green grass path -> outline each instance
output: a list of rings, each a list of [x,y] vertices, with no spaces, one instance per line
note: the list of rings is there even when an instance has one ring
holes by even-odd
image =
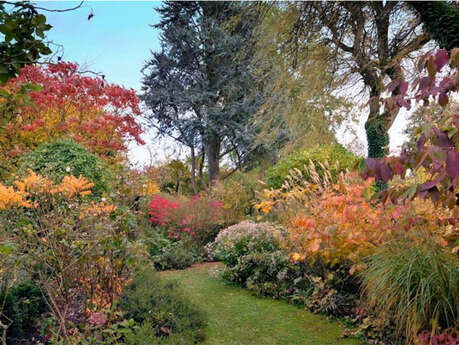
[[[207,313],[208,322],[205,345],[320,345],[359,344],[355,339],[339,339],[343,329],[338,323],[329,321],[324,318],[282,301],[278,301],[267,298],[261,298],[253,295],[247,290],[228,284],[216,275],[217,271],[222,267],[218,264],[206,264],[184,270],[163,272],[161,276],[165,279],[176,280],[180,282],[185,294],[197,305]]]

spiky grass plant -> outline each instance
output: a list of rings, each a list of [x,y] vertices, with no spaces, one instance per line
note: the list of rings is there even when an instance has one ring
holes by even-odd
[[[404,333],[408,343],[412,342],[421,330],[434,331],[453,327],[457,324],[459,316],[459,260],[444,249],[426,241],[422,243],[401,241],[397,243],[393,243],[379,250],[369,259],[367,269],[362,273],[364,298],[368,306],[381,316],[388,316],[392,318],[397,326],[398,335]]]

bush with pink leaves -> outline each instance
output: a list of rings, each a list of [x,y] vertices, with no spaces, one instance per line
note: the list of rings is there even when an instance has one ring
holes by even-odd
[[[425,332],[421,333],[418,337],[418,341],[419,340],[421,345],[455,345],[459,344],[459,340],[458,336],[454,334],[450,334],[445,331],[445,332],[439,334],[435,334],[433,336],[430,332]]]
[[[222,202],[208,198],[204,195],[197,195],[190,198],[159,195],[155,195],[149,205],[149,209],[150,221],[153,225],[166,227],[167,229],[169,238],[179,240],[185,237],[189,237],[195,242],[201,244],[205,244],[213,240],[220,229],[224,226],[225,212]]]

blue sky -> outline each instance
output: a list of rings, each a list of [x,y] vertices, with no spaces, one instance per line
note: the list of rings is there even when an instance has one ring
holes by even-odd
[[[64,47],[63,59],[76,62],[95,71],[104,73],[108,81],[122,85],[129,88],[139,89],[141,84],[141,70],[146,60],[151,56],[150,50],[159,50],[159,32],[149,26],[158,22],[159,18],[154,8],[160,6],[161,2],[123,1],[85,1],[79,9],[73,11],[60,13],[46,12],[47,20],[53,27],[47,35],[50,40]],[[40,1],[39,6],[53,9],[70,8],[80,3],[71,1],[60,2],[48,1]],[[91,12],[95,15],[89,22],[87,18]]]
[[[140,90],[142,77],[141,70],[152,51],[160,50],[159,37],[159,31],[149,26],[159,22],[159,17],[154,8],[161,6],[161,2],[147,1],[85,1],[81,7],[76,10],[67,12],[43,12],[46,16],[48,21],[53,27],[47,34],[48,39],[55,43],[63,46],[63,60],[76,62],[86,69],[105,74],[107,81],[129,88]],[[146,164],[152,161],[163,160],[168,153],[176,149],[170,140],[159,142],[154,139],[154,133],[148,131],[143,137],[147,144],[142,146],[132,144],[130,148],[129,157],[132,163],[138,165]],[[50,9],[58,9],[71,8],[79,4],[79,1],[37,1],[38,6]],[[90,13],[95,14],[91,20],[86,19]],[[52,49],[58,49],[55,45]]]

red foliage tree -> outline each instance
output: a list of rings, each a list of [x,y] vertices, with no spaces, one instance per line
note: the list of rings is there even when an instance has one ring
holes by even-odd
[[[106,83],[103,78],[84,75],[79,72],[79,66],[74,63],[63,62],[45,66],[27,66],[22,69],[19,76],[9,81],[3,88],[10,93],[20,89],[22,85],[30,84],[39,85],[40,89],[27,93],[33,103],[20,105],[5,127],[6,131],[0,134],[0,141],[3,147],[2,153],[6,155],[16,155],[33,148],[42,142],[66,136],[71,137],[86,146],[88,150],[110,159],[127,150],[127,143],[131,140],[143,145],[141,137],[142,129],[135,119],[140,114],[139,101],[133,89],[129,90],[117,85]]]

